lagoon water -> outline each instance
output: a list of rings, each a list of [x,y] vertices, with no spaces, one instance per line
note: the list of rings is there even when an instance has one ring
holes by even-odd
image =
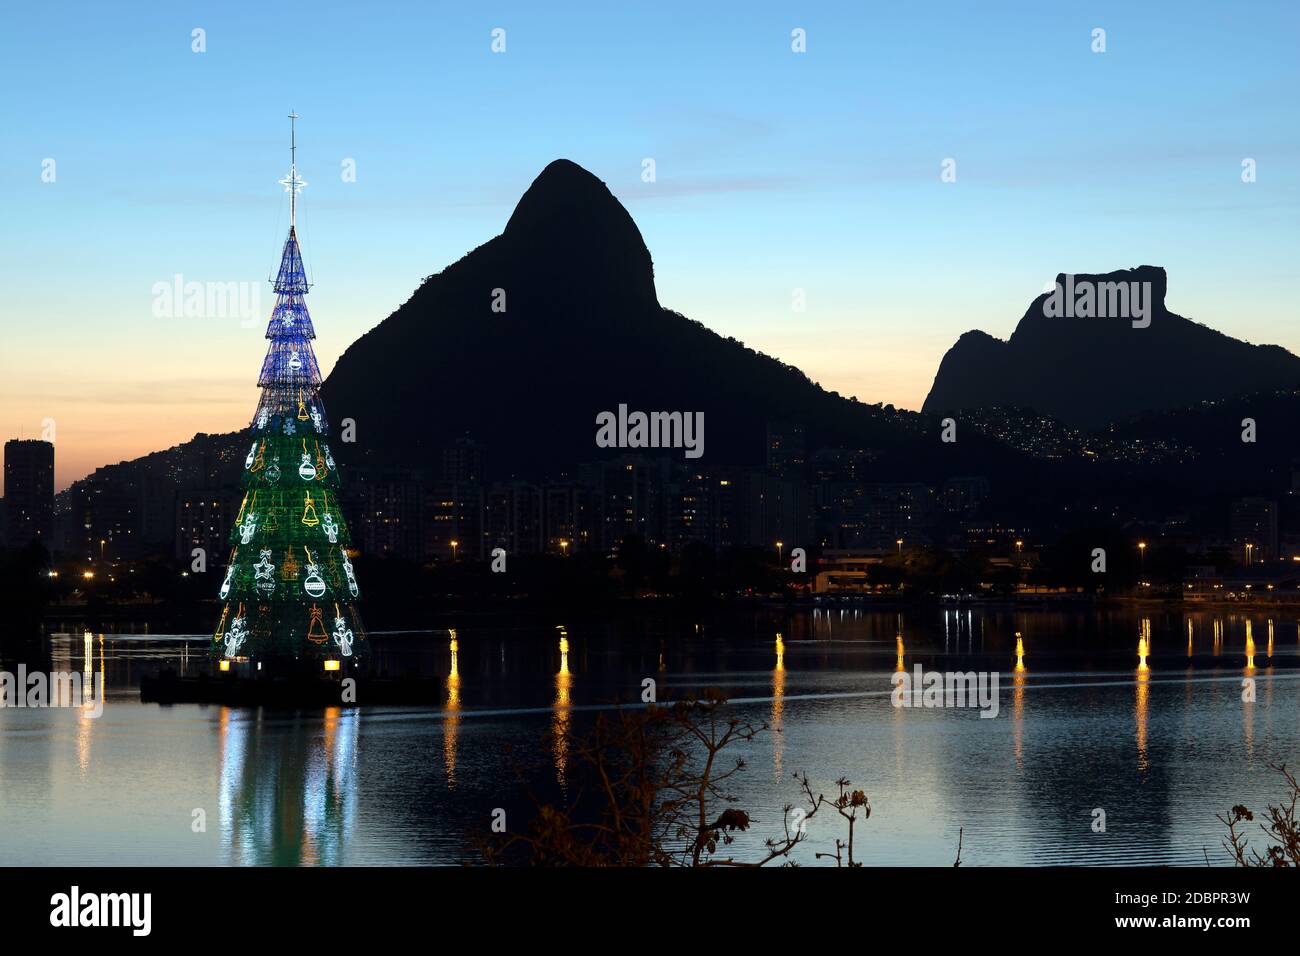
[[[470,623],[447,630],[372,635],[374,660],[391,673],[437,674],[446,684],[445,706],[337,708],[297,711],[140,703],[139,676],[162,667],[206,668],[204,636],[57,633],[49,638],[48,668],[104,674],[109,696],[101,718],[73,709],[0,708],[0,865],[452,864],[479,859],[475,846],[498,806],[520,827],[534,804],[524,790],[559,795],[573,784],[571,743],[600,709],[638,698],[648,677],[662,698],[722,686],[737,714],[773,729],[733,751],[748,764],[729,787],[755,824],[729,851],[750,859],[781,829],[784,804],[799,802],[798,771],[829,796],[842,775],[871,798],[871,819],[857,828],[857,857],[868,864],[951,865],[962,830],[962,865],[1227,864],[1217,814],[1240,802],[1258,811],[1285,791],[1270,763],[1300,764],[1300,636],[1295,612],[1182,611],[1177,609],[1032,611],[931,608],[903,612],[836,609],[686,623],[655,618],[517,627]],[[929,670],[998,672],[999,716],[984,720],[976,709],[892,707],[890,675],[918,664]],[[829,810],[813,818],[794,859],[810,866],[843,832]],[[1254,701],[1242,700],[1246,678],[1254,679]]]

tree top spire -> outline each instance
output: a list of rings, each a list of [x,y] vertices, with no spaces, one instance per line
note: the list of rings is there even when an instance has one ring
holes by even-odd
[[[287,177],[277,182],[284,186],[291,197],[291,230],[296,227],[296,197],[298,192],[309,184],[297,177],[296,168],[296,120],[300,116],[293,111],[287,116],[291,121],[291,168]]]

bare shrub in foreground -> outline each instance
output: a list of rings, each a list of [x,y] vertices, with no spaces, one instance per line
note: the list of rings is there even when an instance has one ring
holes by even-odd
[[[1272,768],[1282,775],[1288,785],[1288,792],[1280,803],[1268,807],[1263,820],[1257,825],[1270,841],[1262,854],[1251,848],[1243,824],[1255,823],[1255,815],[1244,805],[1236,805],[1225,815],[1215,815],[1229,831],[1222,843],[1240,867],[1300,867],[1300,822],[1297,818],[1297,807],[1300,802],[1300,786],[1294,774],[1281,765],[1271,765]]]

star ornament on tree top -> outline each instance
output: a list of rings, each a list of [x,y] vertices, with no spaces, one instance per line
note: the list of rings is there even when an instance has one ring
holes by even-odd
[[[296,198],[296,194],[309,184],[297,176],[296,169],[292,168],[290,172],[285,178],[276,182],[284,186],[287,193],[292,193]]]

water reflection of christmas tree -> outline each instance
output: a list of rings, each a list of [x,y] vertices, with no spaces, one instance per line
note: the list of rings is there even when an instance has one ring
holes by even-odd
[[[291,223],[274,286],[276,301],[265,336],[270,342],[258,382],[262,392],[249,434],[242,481],[244,495],[231,537],[233,547],[220,594],[225,606],[213,640],[213,656],[254,660],[322,660],[354,657],[366,637],[355,605],[360,593],[347,550],[350,541],[346,522],[338,506],[339,477],[329,445],[328,424],[319,393],[321,376],[312,345],[316,334],[304,300],[309,288],[296,233],[296,195],[306,184],[296,174],[296,140],[291,147],[291,170],[283,183],[290,195]]]
[[[296,726],[279,725],[264,727],[260,721],[236,709],[223,707],[219,715],[220,771],[218,789],[219,834],[226,862],[237,865],[267,865],[286,866],[347,864],[356,822],[358,788],[356,770],[361,715],[357,710],[326,707],[319,726],[303,736]]]

